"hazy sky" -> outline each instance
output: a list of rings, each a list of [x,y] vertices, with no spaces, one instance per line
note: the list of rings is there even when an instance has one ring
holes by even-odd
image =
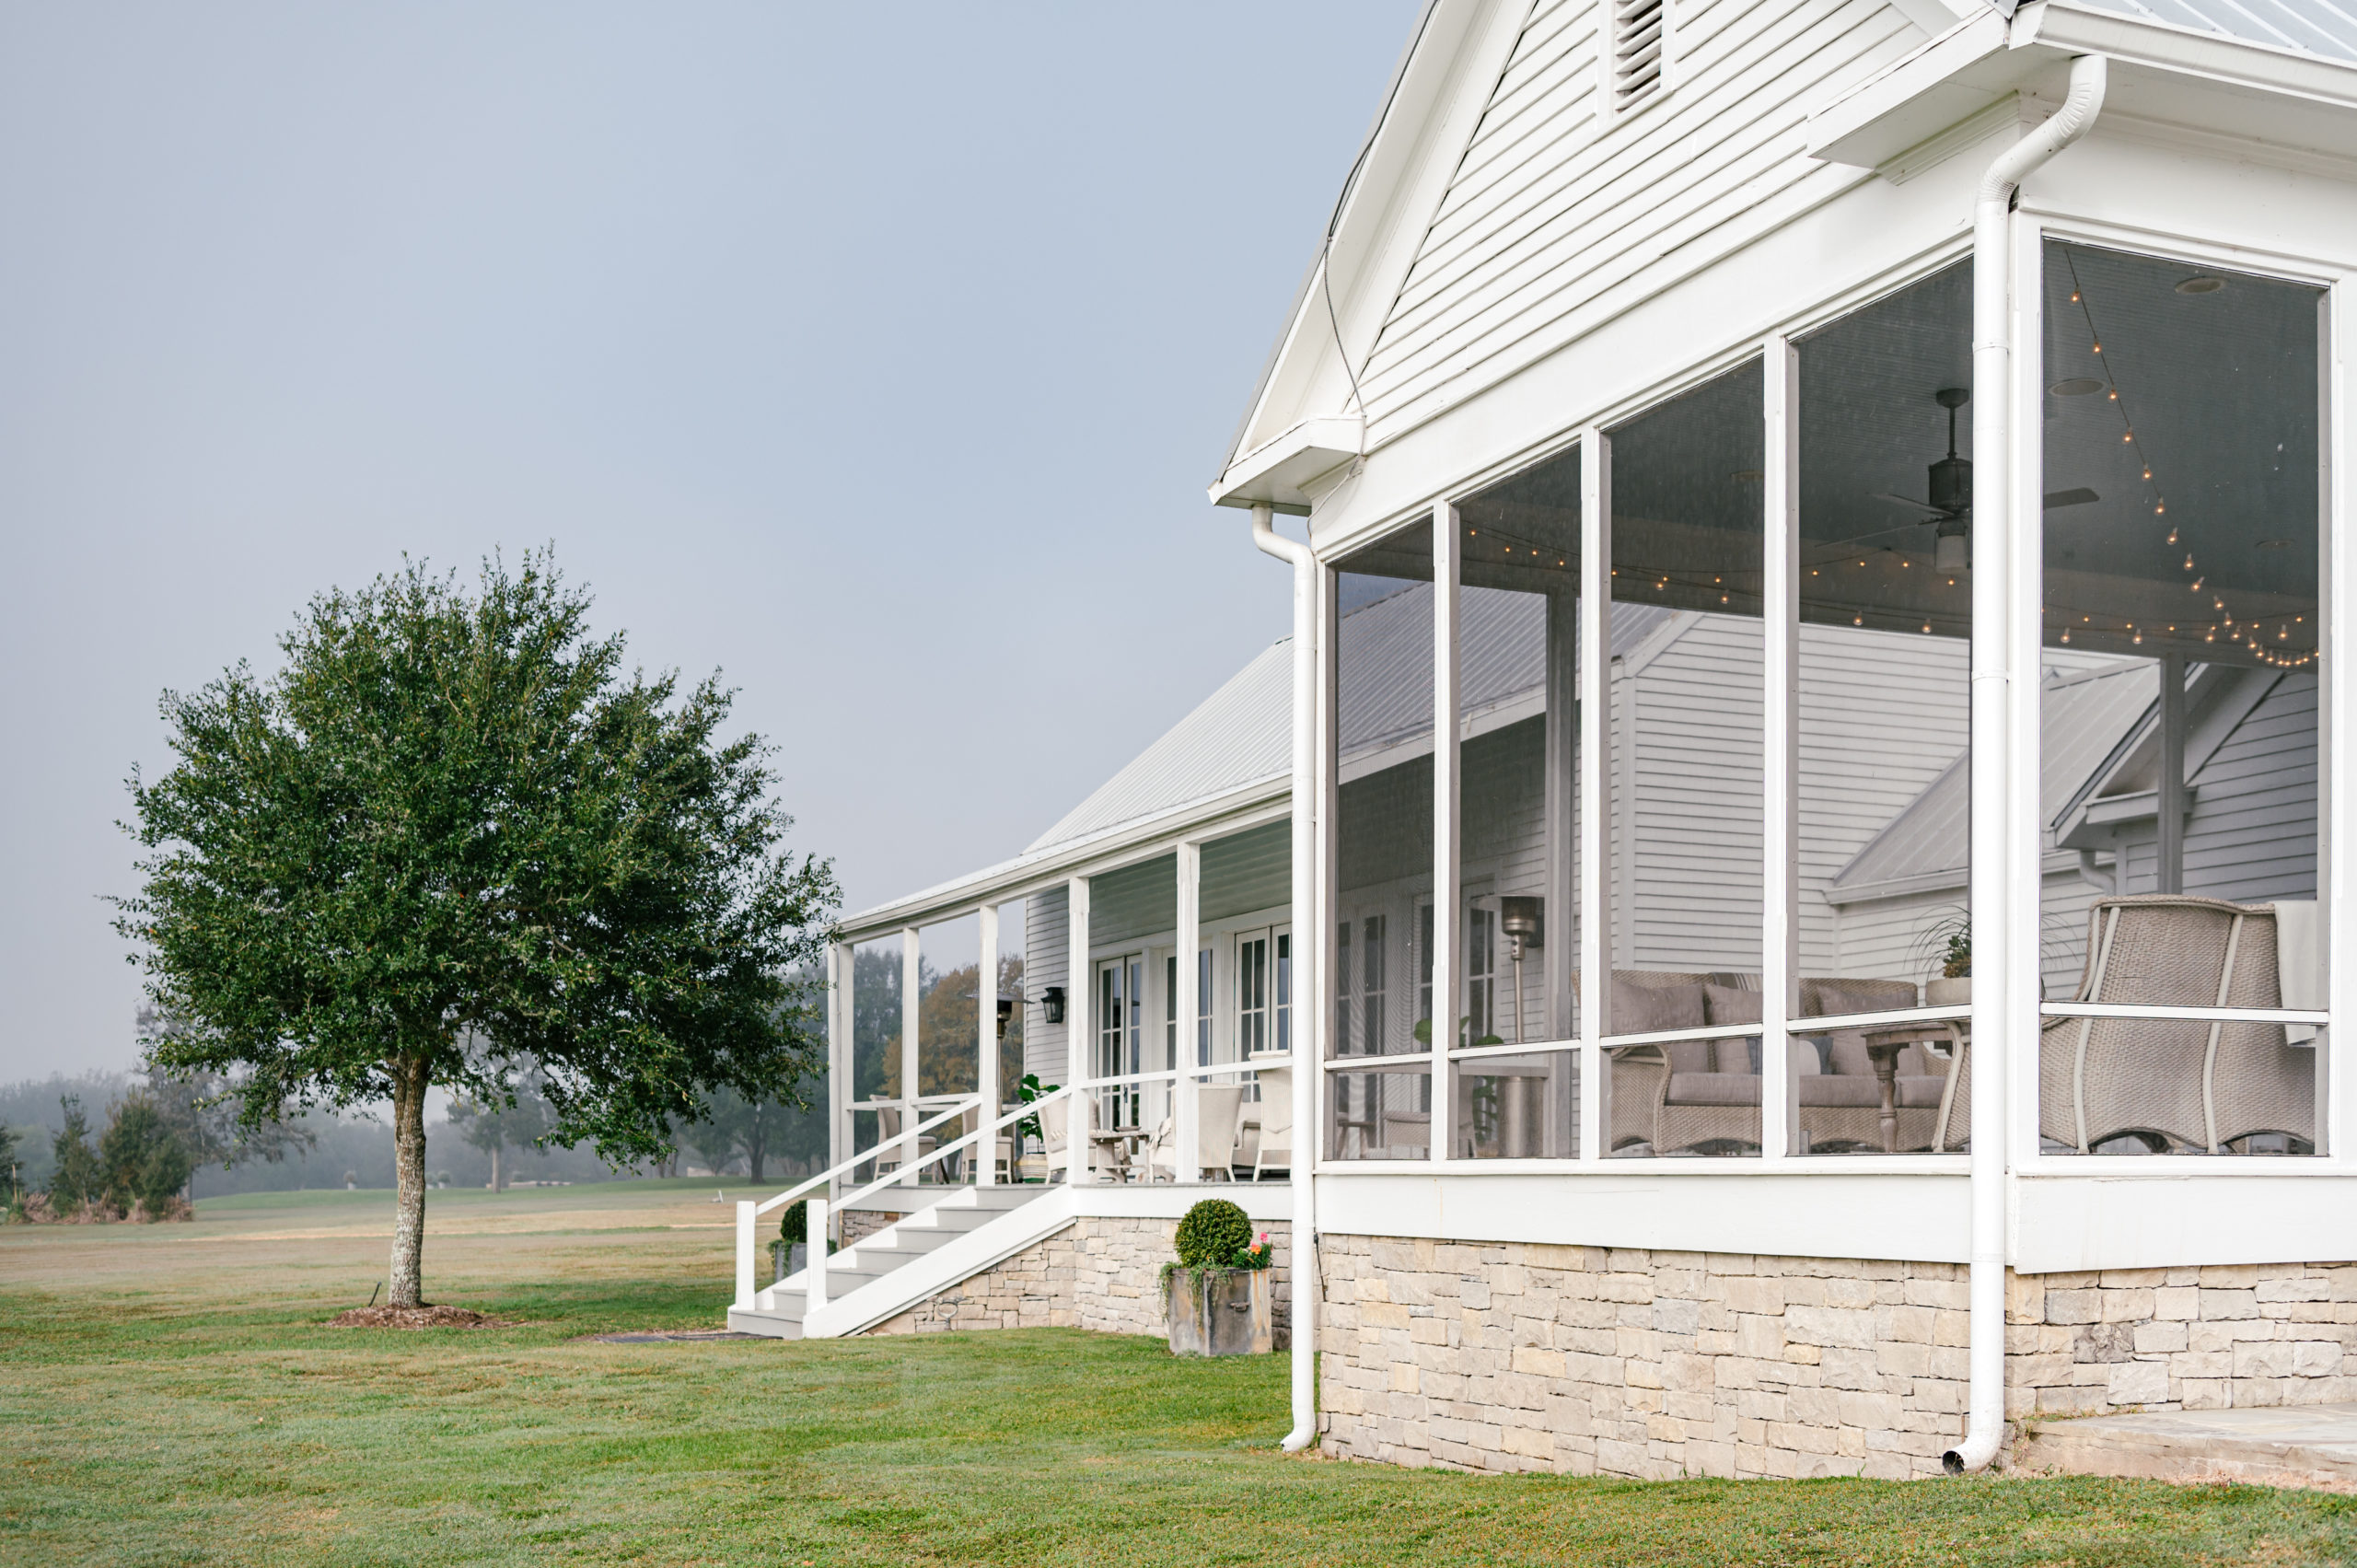
[[[0,13],[0,633],[7,764],[0,773],[0,1078],[132,1063],[136,981],[99,897],[131,886],[122,779],[165,762],[156,699],[247,657],[264,667],[306,598],[421,558],[470,569],[485,552],[548,543],[647,666],[726,671],[747,725],[774,738],[798,846],[832,856],[854,908],[1012,854],[1287,626],[1287,576],[1202,496],[1412,20],[1415,0],[1191,0],[1188,6],[568,4],[17,6]]]

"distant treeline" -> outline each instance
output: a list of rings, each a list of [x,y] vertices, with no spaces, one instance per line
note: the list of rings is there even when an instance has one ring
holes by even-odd
[[[300,1132],[280,1159],[245,1158],[226,1169],[217,1162],[198,1167],[191,1182],[195,1200],[248,1192],[343,1188],[348,1173],[358,1188],[393,1188],[393,1134],[388,1121],[314,1109],[295,1122]],[[724,1107],[714,1124],[681,1128],[671,1175],[708,1171],[742,1179],[749,1176],[749,1137],[761,1141],[762,1179],[785,1179],[818,1168],[826,1147],[822,1079],[802,1086],[815,1109]],[[0,1124],[16,1132],[17,1171],[0,1167],[0,1182],[29,1191],[46,1191],[55,1171],[54,1141],[64,1123],[64,1100],[75,1098],[93,1128],[104,1127],[113,1108],[144,1088],[146,1080],[134,1074],[97,1071],[0,1084]],[[590,1182],[655,1175],[649,1167],[611,1169],[590,1147],[536,1149],[528,1144],[500,1150],[502,1180]],[[434,1180],[452,1186],[486,1187],[493,1178],[493,1154],[467,1137],[465,1121],[440,1120],[428,1125],[427,1165]],[[10,1186],[0,1184],[0,1208],[9,1202]]]

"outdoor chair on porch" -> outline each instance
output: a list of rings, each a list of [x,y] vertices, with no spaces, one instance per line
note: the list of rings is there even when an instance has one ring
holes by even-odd
[[[1238,1144],[1238,1169],[1249,1166],[1249,1178],[1257,1182],[1269,1173],[1282,1172],[1290,1176],[1294,1106],[1289,1072],[1264,1068],[1259,1077],[1262,1098],[1248,1109],[1254,1119],[1249,1154]]]
[[[943,1157],[935,1166],[936,1179],[946,1182],[962,1181],[980,1156],[979,1142]],[[994,1179],[1002,1184],[1013,1181],[1016,1162],[1015,1143],[1011,1128],[1002,1128],[993,1140],[993,1159]],[[979,1104],[964,1111],[951,1142],[974,1134],[981,1125]],[[1002,1109],[1012,1111],[1016,1107],[1008,1106]]]
[[[1611,1152],[1649,1146],[1657,1155],[1759,1144],[1760,1097],[1756,1038],[1679,1041],[1619,1048],[1609,1051]],[[1612,1031],[1617,1034],[1656,1032],[1758,1020],[1757,978],[1722,972],[1612,970]],[[1707,990],[1747,992],[1752,1001],[1747,1017],[1712,1018]]]
[[[1241,1086],[1205,1084],[1198,1089],[1196,1163],[1203,1179],[1229,1179],[1238,1141],[1243,1093]],[[1155,1132],[1145,1155],[1146,1177],[1149,1181],[1177,1180],[1177,1126],[1175,1115],[1164,1118]]]
[[[2115,1140],[2131,1137],[2155,1152],[2226,1152],[2226,1146],[2259,1132],[2314,1139],[2316,1062],[2312,1050],[2289,1044],[2282,1025],[2201,1020],[2066,1017],[2049,1020],[2040,1034],[2040,1127],[2042,1137],[2085,1154]],[[2074,1001],[2160,1006],[2270,1008],[2282,1006],[2275,907],[2177,895],[2139,895],[2099,900],[2090,910],[2086,959]]]
[[[906,1146],[894,1142],[900,1137],[904,1127],[902,1108],[885,1104],[877,1108],[878,1129],[878,1154],[875,1167],[877,1178],[899,1171],[908,1156]],[[937,1140],[933,1133],[924,1133],[916,1138],[915,1164],[922,1168],[937,1147]],[[916,1120],[920,1122],[925,1118],[919,1116]]]
[[[1095,1129],[1096,1101],[1088,1095],[1067,1096],[1043,1106],[1039,1112],[1051,1170],[1067,1170],[1071,1121],[1070,1108],[1076,1102],[1083,1108],[1081,1119],[1091,1181],[1106,1177],[1119,1182],[1125,1175],[1124,1163],[1115,1149],[1089,1135]]]

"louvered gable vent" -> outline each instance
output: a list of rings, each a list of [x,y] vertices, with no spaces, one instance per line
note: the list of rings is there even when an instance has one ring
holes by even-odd
[[[1615,112],[1631,109],[1660,91],[1664,39],[1666,24],[1666,0],[1609,0],[1612,14],[1611,48],[1612,102]]]

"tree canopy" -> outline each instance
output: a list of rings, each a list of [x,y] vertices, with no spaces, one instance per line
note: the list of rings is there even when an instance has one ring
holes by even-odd
[[[118,907],[153,1003],[175,1028],[144,1042],[159,1068],[235,1073],[242,1121],[255,1127],[308,1106],[393,1101],[400,1192],[391,1300],[417,1305],[424,1197],[424,1099],[431,1084],[503,1105],[518,1073],[534,1070],[555,1144],[590,1141],[614,1162],[657,1156],[716,1089],[779,1098],[822,1060],[814,974],[839,900],[830,864],[781,848],[791,820],[772,800],[768,749],[757,737],[724,738],[732,695],[716,682],[623,670],[624,639],[590,635],[587,596],[566,586],[546,555],[527,555],[517,571],[487,561],[472,590],[414,563],[358,591],[320,594],[280,642],[284,667],[266,679],[241,664],[193,693],[166,692],[161,706],[176,762],[160,779],[130,781],[144,887]]]

